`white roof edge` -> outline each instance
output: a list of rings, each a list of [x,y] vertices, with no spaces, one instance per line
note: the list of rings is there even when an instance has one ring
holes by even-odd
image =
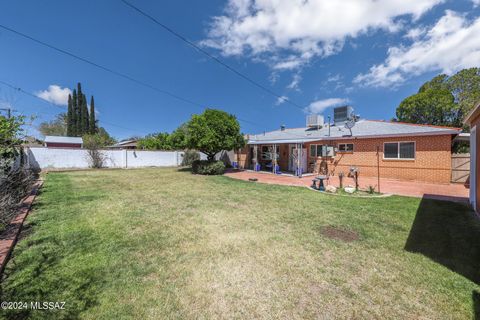
[[[282,139],[274,140],[276,139],[262,140],[254,140],[250,139],[246,144],[261,144],[284,143],[298,143],[318,141],[337,140],[365,139],[376,138],[380,138],[399,137],[406,136],[410,137],[415,136],[433,136],[442,135],[459,134],[461,129],[446,129],[446,130],[435,132],[408,133],[397,134],[383,135],[377,135],[355,136],[329,137],[320,137],[304,139]]]

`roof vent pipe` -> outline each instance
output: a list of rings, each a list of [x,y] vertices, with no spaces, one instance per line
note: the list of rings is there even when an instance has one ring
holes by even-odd
[[[281,125],[280,128],[281,131],[285,131],[286,126],[285,125]]]

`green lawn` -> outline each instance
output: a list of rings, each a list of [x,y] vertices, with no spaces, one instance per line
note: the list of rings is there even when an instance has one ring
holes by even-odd
[[[480,222],[464,205],[403,197],[369,199],[328,196],[303,188],[266,185],[234,180],[224,177],[196,176],[174,169],[84,171],[48,174],[42,191],[6,271],[2,286],[2,301],[66,301],[65,311],[11,311],[1,314],[8,318],[157,319],[230,318],[293,319],[315,318],[442,319],[466,319],[479,316],[480,297]],[[359,240],[348,242],[327,237],[322,231],[327,225],[358,233]]]

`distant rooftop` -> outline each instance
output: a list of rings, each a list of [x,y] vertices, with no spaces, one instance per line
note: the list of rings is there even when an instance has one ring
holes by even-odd
[[[83,144],[83,139],[80,137],[76,137],[56,136],[45,136],[44,142],[49,143],[64,143],[79,144]]]
[[[406,136],[456,134],[461,132],[461,128],[411,124],[407,123],[372,120],[359,120],[351,130],[351,131],[343,126],[331,126],[329,131],[328,125],[324,125],[321,129],[311,128],[296,128],[272,131],[268,132],[249,136],[248,144],[275,143],[291,143],[338,139],[365,138],[385,137]]]

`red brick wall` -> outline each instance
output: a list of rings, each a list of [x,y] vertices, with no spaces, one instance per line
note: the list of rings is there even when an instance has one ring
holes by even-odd
[[[336,175],[341,171],[347,173],[352,166],[359,168],[360,175],[376,177],[379,169],[380,177],[407,180],[413,180],[440,183],[449,183],[451,179],[451,143],[452,139],[451,135],[443,135],[439,136],[426,136],[412,137],[390,138],[357,139],[325,141],[319,142],[317,144],[328,144],[337,147],[339,143],[354,143],[354,151],[350,153],[337,153],[334,158],[325,158],[328,165],[329,172]],[[383,159],[383,146],[384,142],[395,142],[398,141],[414,141],[416,144],[416,151],[414,160]],[[314,158],[310,157],[310,142],[307,146],[309,164],[321,161],[323,158]],[[377,146],[379,150],[377,155]]]
[[[325,158],[329,172],[336,175],[340,172],[348,173],[350,167],[354,166],[359,169],[360,175],[376,177],[379,168],[380,177],[405,180],[413,180],[438,183],[451,183],[451,151],[452,135],[441,135],[439,136],[430,136],[387,138],[355,139],[312,142],[304,145],[307,149],[309,168],[313,168],[315,164],[323,161],[321,157],[314,158],[310,156],[310,144],[328,144],[337,147],[339,143],[354,143],[354,151],[350,153],[337,153],[334,158]],[[398,141],[414,141],[416,145],[415,160],[403,160],[383,159],[383,142],[394,142]],[[240,168],[249,168],[250,161],[249,154],[250,146],[245,146],[238,155]],[[280,157],[279,164],[282,170],[286,170],[288,166],[288,143],[280,146]],[[262,146],[258,146],[259,160]],[[380,148],[377,156],[377,146]]]
[[[46,146],[50,148],[81,148],[82,145],[80,144],[62,143],[56,143],[48,142],[50,143],[46,143]]]

